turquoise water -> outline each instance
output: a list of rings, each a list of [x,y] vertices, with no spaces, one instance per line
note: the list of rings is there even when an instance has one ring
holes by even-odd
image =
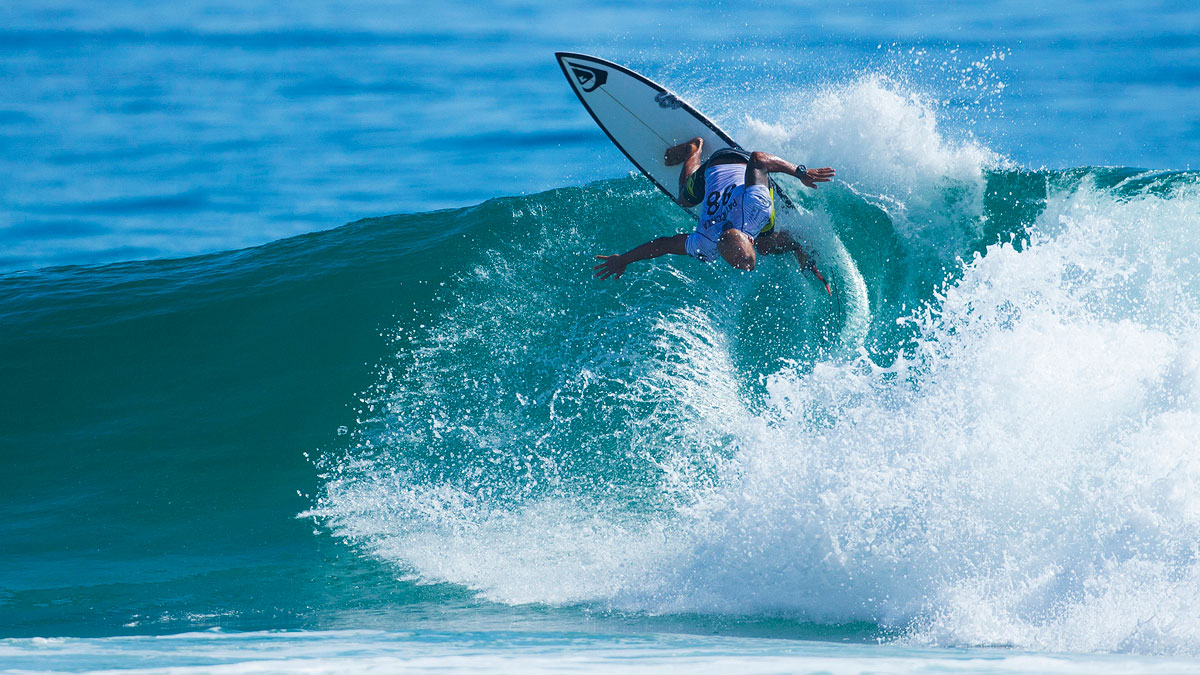
[[[1200,429],[1200,187],[1194,171],[1196,12],[1064,4],[1056,22],[1033,22],[1031,11],[842,5],[815,11],[634,5],[615,11],[517,5],[414,11],[360,3],[343,12],[304,3],[287,15],[258,4],[95,7],[66,3],[6,11],[0,66],[8,73],[0,162],[12,177],[1,190],[0,383],[0,668],[80,672],[116,668],[219,671],[418,669],[980,672],[1181,672],[1199,651]],[[626,61],[678,90],[749,145],[837,166],[840,181],[814,192],[790,186],[808,215],[839,235],[867,285],[866,334],[844,330],[851,317],[786,260],[769,259],[748,276],[682,259],[640,265],[615,284],[590,279],[592,256],[691,227],[686,215],[629,168],[574,100],[552,58],[563,47]],[[690,26],[677,47],[661,31],[682,21]],[[700,20],[716,16],[744,27],[733,32]]]

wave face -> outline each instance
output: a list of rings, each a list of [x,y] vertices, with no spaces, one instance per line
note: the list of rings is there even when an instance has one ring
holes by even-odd
[[[225,613],[253,621],[329,626],[355,611],[419,603],[554,607],[625,615],[724,616],[733,621],[793,620],[823,625],[867,625],[871,634],[924,645],[1007,645],[1069,651],[1200,652],[1198,580],[1200,395],[1200,242],[1194,235],[1200,198],[1196,175],[1107,168],[1033,172],[1009,165],[976,142],[945,137],[933,107],[894,83],[869,77],[812,96],[794,119],[750,118],[750,143],[791,155],[836,157],[846,182],[801,195],[804,206],[838,233],[866,280],[871,317],[863,349],[847,358],[815,284],[784,259],[767,259],[749,276],[681,259],[642,264],[614,285],[588,279],[591,257],[691,224],[640,176],[491,201],[477,207],[369,220],[244,251],[180,260],[49,270],[0,278],[0,351],[6,387],[3,455],[12,468],[0,505],[11,578],[0,618],[22,616],[29,631],[70,621],[53,600],[81,596],[114,625],[189,625]]]

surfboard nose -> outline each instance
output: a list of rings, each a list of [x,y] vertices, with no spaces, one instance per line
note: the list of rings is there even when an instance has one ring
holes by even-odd
[[[599,59],[580,54],[568,52],[556,52],[556,56],[564,73],[573,86],[585,93],[591,93],[607,83],[609,76],[609,69],[603,66],[608,65]]]

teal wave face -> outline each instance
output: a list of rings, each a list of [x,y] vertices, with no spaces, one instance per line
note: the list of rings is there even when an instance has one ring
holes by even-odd
[[[923,201],[940,204],[921,231],[884,196],[849,186],[803,195],[813,217],[827,218],[863,272],[870,301],[869,361],[837,357],[837,331],[821,308],[822,291],[787,260],[769,259],[751,276],[682,259],[644,264],[615,285],[590,279],[591,258],[688,225],[687,218],[640,177],[487,202],[475,208],[373,219],[252,249],[187,259],[46,270],[0,278],[0,338],[6,418],[0,454],[10,468],[0,487],[4,597],[0,621],[12,635],[168,631],[216,624],[236,628],[314,626],[470,610],[509,621],[522,603],[695,616],[730,615],[735,623],[785,616],[781,635],[815,622],[917,634],[935,643],[960,639],[964,627],[920,605],[951,593],[933,579],[992,585],[1004,577],[954,578],[959,566],[990,570],[991,545],[921,518],[958,470],[947,458],[973,448],[969,429],[991,428],[991,409],[969,408],[989,391],[961,384],[975,380],[1003,389],[1008,373],[1041,372],[1033,361],[989,370],[972,349],[1010,336],[1026,320],[1135,321],[1146,352],[1170,355],[1195,307],[1192,271],[1175,263],[1150,265],[1188,221],[1195,177],[1100,169],[1058,173],[985,171],[978,182],[938,185]],[[1095,261],[1132,273],[1174,304],[1175,324],[1110,292],[1114,280],[1079,266],[1086,235],[1096,232]],[[1148,560],[1164,578],[1187,571],[1174,544],[1191,521],[1164,505],[1165,529]],[[949,501],[987,527],[999,517],[968,496],[1004,488],[980,468]],[[1044,424],[1030,433],[1056,439],[1081,461],[1053,472],[1068,488],[1086,478],[1087,452]],[[944,474],[902,473],[912,481],[888,493],[898,458],[923,459]],[[1132,252],[1102,222],[1144,224],[1145,247]],[[1162,399],[1142,412],[1188,414],[1189,394]],[[908,420],[938,440],[903,435],[883,420]],[[1098,553],[1081,545],[1063,555],[1087,567]],[[922,536],[932,536],[946,556],[914,553]],[[1061,270],[1050,280],[1023,280],[1030,267]],[[902,595],[885,580],[907,573],[912,591]],[[960,357],[980,368],[972,376],[949,368]],[[1153,475],[1130,466],[1124,475],[1138,483]],[[1081,593],[1064,581],[1055,603]],[[1028,439],[1013,456],[1039,456]],[[945,412],[976,409],[975,423]],[[860,537],[864,522],[876,522],[870,543]],[[1013,286],[1018,295],[971,295]],[[936,405],[922,398],[930,390],[947,391]],[[1001,398],[994,411],[1022,410]]]
[[[56,269],[6,276],[0,282],[5,420],[0,452],[10,468],[3,479],[3,585],[7,600],[0,608],[0,623],[21,634],[127,631],[162,620],[159,631],[189,626],[193,615],[268,627],[275,616],[294,617],[361,601],[338,591],[330,575],[354,580],[371,573],[312,536],[312,528],[293,519],[318,483],[302,453],[335,442],[337,427],[353,422],[345,401],[372,381],[366,364],[378,358],[381,329],[423,297],[421,289],[441,275],[440,262],[424,255],[466,226],[436,213],[354,224],[253,249],[187,259]]]

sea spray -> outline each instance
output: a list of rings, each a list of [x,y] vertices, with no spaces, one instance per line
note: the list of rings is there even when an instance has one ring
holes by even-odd
[[[744,326],[728,310],[754,301],[757,279],[710,267],[663,264],[633,269],[622,287],[575,285],[541,255],[527,255],[542,239],[503,242],[473,271],[446,285],[444,311],[406,345],[364,404],[369,411],[352,448],[326,456],[330,477],[312,516],[420,582],[455,582],[499,603],[573,605],[641,612],[789,616],[826,623],[869,622],[923,645],[1008,644],[1044,649],[1194,653],[1200,649],[1194,597],[1200,506],[1194,493],[1200,406],[1197,275],[1195,178],[1187,174],[1110,179],[1105,171],[1033,174],[971,164],[961,153],[986,161],[986,151],[942,143],[908,185],[900,174],[829,191],[809,206],[838,214],[879,209],[891,227],[884,244],[910,253],[868,276],[872,296],[896,305],[873,330],[877,349],[850,360],[821,358],[743,369],[756,345],[739,339]],[[572,226],[563,231],[574,247],[603,247],[611,236]],[[1036,209],[994,210],[1013,219],[985,224],[989,203],[1036,200]],[[843,96],[880,96],[902,107],[916,102],[858,84]],[[869,196],[873,190],[905,202],[898,211]],[[872,163],[846,149],[848,165]],[[911,143],[904,152],[921,153],[928,143]],[[859,152],[877,156],[878,146],[867,142]],[[948,269],[935,284],[929,270]],[[958,249],[928,244],[956,240]]]

